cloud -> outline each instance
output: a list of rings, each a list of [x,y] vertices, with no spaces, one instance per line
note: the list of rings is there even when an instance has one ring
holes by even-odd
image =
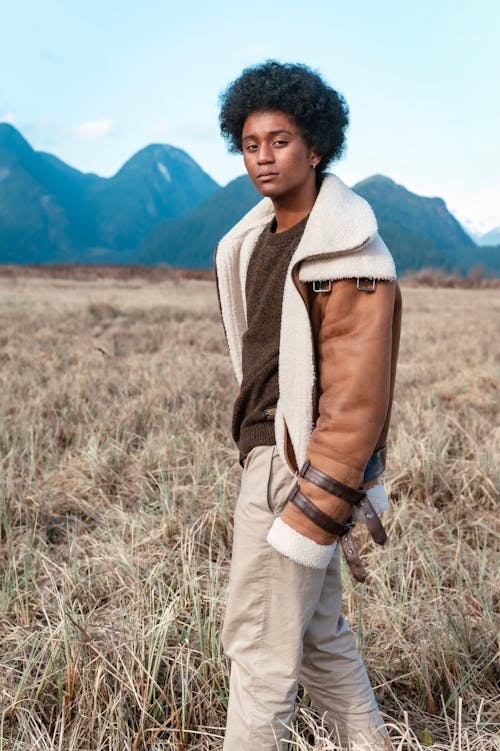
[[[193,122],[188,122],[172,130],[173,134],[194,140],[198,141],[211,140],[218,136],[218,128],[214,125],[206,125]]]
[[[430,181],[426,179],[405,180],[401,179],[400,182],[411,191],[423,196],[442,197],[445,201],[448,209],[457,219],[468,232],[480,235],[500,225],[500,185],[494,184],[488,184],[469,186],[463,181],[448,181],[437,178]]]
[[[104,118],[96,120],[84,122],[74,128],[74,135],[79,139],[89,141],[95,141],[105,137],[115,131],[115,124],[113,120]]]
[[[489,185],[476,190],[461,190],[457,189],[448,191],[445,197],[448,207],[463,224],[471,231],[479,234],[484,233],[493,228],[500,226],[500,187],[496,185]]]
[[[5,123],[7,123],[11,125],[15,125],[16,120],[15,115],[11,112],[2,112],[0,115],[0,122]]]
[[[151,137],[164,142],[178,142],[186,147],[187,142],[200,142],[212,141],[218,137],[218,130],[216,125],[199,123],[192,121],[187,121],[178,123],[173,126],[170,122],[165,119],[157,119],[151,122],[150,129]]]

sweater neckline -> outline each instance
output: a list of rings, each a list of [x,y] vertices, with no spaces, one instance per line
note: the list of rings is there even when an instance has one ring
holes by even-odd
[[[276,224],[276,217],[274,216],[265,229],[267,242],[274,246],[288,245],[288,243],[296,237],[302,235],[310,215],[308,214],[295,224],[289,228],[279,233],[275,232]]]

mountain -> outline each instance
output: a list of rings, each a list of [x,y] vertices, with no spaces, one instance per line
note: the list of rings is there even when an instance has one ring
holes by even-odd
[[[6,124],[0,124],[0,262],[47,262],[51,260],[71,260],[78,246],[78,229],[84,192],[91,185],[100,178],[94,175],[85,175],[69,167],[53,156],[40,152],[35,152],[16,129]]]
[[[425,198],[412,193],[387,177],[376,175],[356,184],[353,189],[367,199],[374,209],[382,236],[394,255],[399,274],[426,267],[436,267],[448,271],[457,270],[466,271],[472,264],[483,263],[491,272],[500,273],[500,254],[478,248],[449,211],[441,198]],[[212,265],[214,248],[218,240],[261,198],[247,176],[241,176],[210,196],[194,211],[175,221],[166,221],[159,224],[139,247],[138,261],[147,265],[164,264],[206,269]]]
[[[219,239],[261,198],[247,176],[241,176],[222,188],[185,152],[169,145],[155,144],[146,147],[131,157],[112,178],[79,172],[51,154],[35,151],[17,130],[8,124],[0,124],[0,263],[82,263],[168,265],[192,268],[212,267],[214,249]],[[374,209],[382,236],[395,256],[399,274],[427,267],[466,272],[472,266],[483,265],[486,273],[500,274],[500,248],[492,246],[499,240],[494,231],[483,238],[490,246],[478,247],[448,210],[442,198],[427,198],[414,194],[385,176],[375,175],[356,184],[353,189],[367,199]]]
[[[187,213],[218,188],[217,183],[202,170],[191,157],[181,150],[168,145],[149,145],[137,153],[110,179],[103,179],[89,187],[85,194],[84,213],[89,224],[94,226],[93,244],[120,250],[135,249],[140,242],[158,223],[167,218],[179,217]]]
[[[500,245],[500,226],[495,228],[494,228],[487,232],[475,237],[477,244],[481,246],[491,246]]]
[[[0,124],[0,263],[101,262],[132,262],[138,245],[157,223],[168,217],[178,217],[192,210],[207,196],[219,187],[183,150],[165,145],[150,145],[136,154],[110,179],[82,173],[49,154],[35,151],[15,128],[7,124]]]
[[[206,268],[212,265],[215,246],[220,238],[248,211],[261,199],[260,195],[247,176],[240,176],[211,195],[196,209],[180,219],[161,222],[143,242],[138,251],[138,262],[147,265],[165,264],[175,266],[183,266],[187,265],[191,268]]]
[[[473,251],[477,248],[474,242],[448,210],[444,201],[440,198],[427,198],[415,194],[383,175],[375,175],[356,184],[353,189],[370,203],[376,215],[381,235],[393,254],[399,273],[426,267],[437,267],[450,271],[460,266],[459,256],[464,251]]]

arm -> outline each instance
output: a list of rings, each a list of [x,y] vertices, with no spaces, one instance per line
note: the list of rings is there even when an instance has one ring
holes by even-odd
[[[317,341],[319,388],[319,416],[308,446],[307,459],[315,467],[328,476],[355,490],[361,487],[365,468],[374,450],[379,447],[389,409],[392,381],[393,329],[397,282],[378,281],[374,293],[358,291],[355,279],[335,281],[329,294],[319,293],[314,297],[312,315]],[[299,559],[295,552],[304,537],[304,555],[299,562],[306,563],[312,542],[323,547],[323,556],[319,555],[320,563],[327,566],[336,536],[310,519],[294,503],[288,502],[268,541],[287,556],[286,543],[282,544],[278,538],[288,531],[283,526],[293,529],[300,537],[294,536],[294,545],[290,557]],[[300,476],[298,480],[299,491],[318,509],[339,524],[344,524],[352,514],[352,504]]]

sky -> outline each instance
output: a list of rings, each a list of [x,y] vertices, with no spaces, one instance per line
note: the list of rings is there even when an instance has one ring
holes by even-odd
[[[49,151],[80,170],[110,177],[136,152],[150,143],[167,143],[185,150],[222,186],[245,171],[241,156],[229,154],[218,130],[218,97],[244,67],[269,59],[306,63],[343,94],[351,110],[345,157],[331,168],[349,185],[376,173],[386,175],[417,194],[444,197],[448,207],[467,228],[478,233],[500,225],[500,4],[495,0],[254,0],[234,0],[42,0],[0,0],[0,120],[16,126],[35,149]]]

